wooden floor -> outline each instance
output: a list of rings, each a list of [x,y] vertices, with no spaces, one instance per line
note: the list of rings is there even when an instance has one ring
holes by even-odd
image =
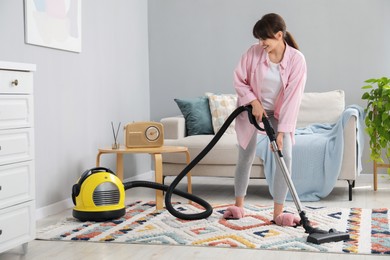
[[[34,240],[28,244],[27,254],[22,255],[22,247],[18,247],[9,251],[0,254],[0,260],[17,260],[21,259],[32,260],[54,259],[59,260],[82,259],[80,260],[121,259],[156,259],[160,260],[169,259],[221,259],[225,260],[234,259],[265,259],[269,260],[308,259],[324,260],[336,258],[340,260],[347,259],[359,260],[366,259],[388,259],[389,256],[377,256],[297,252],[291,251],[280,251],[245,249],[216,248],[156,245],[141,245],[106,243],[63,242],[41,241]],[[353,192],[353,201],[348,201],[348,190],[346,181],[338,182],[335,188],[328,197],[318,202],[303,202],[302,205],[311,205],[333,207],[357,207],[370,208],[385,207],[390,208],[390,181],[388,175],[379,177],[379,190],[374,192],[372,186],[372,175],[360,175],[356,182],[356,186]],[[213,204],[233,202],[233,179],[223,178],[193,178],[193,192]],[[265,180],[251,180],[246,201],[248,203],[259,203],[272,206],[272,199],[269,194]],[[154,191],[142,188],[137,188],[127,191],[126,202],[138,200],[154,200]],[[55,223],[60,219],[71,216],[71,208],[61,213],[38,221],[37,225],[38,229]],[[167,178],[166,183],[169,184],[173,179]],[[287,202],[288,204],[293,206],[293,202]],[[185,184],[181,184],[180,188],[183,188]],[[181,200],[175,197],[174,200]]]

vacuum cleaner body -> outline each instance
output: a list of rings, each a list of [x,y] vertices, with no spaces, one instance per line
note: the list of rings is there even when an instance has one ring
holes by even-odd
[[[119,178],[109,169],[101,167],[97,167],[88,170],[83,173],[77,183],[73,185],[72,192],[72,198],[75,205],[73,209],[73,216],[82,221],[104,221],[121,217],[125,214],[125,205],[124,201],[125,197],[125,192],[123,184]]]

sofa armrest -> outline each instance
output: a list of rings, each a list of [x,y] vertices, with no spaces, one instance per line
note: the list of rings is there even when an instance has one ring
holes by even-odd
[[[180,116],[175,116],[177,117],[171,117],[163,118],[159,121],[163,124],[164,130],[164,139],[175,139],[184,138],[186,135],[185,121],[184,117]]]
[[[343,131],[344,141],[344,150],[343,157],[340,174],[338,179],[345,180],[355,180],[358,174],[357,169],[358,158],[357,157],[357,131],[356,133],[357,120],[355,116],[351,116],[344,127],[344,133]]]

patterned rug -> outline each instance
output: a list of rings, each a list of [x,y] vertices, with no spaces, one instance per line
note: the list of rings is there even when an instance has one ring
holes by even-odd
[[[347,231],[352,239],[348,241],[332,242],[318,245],[306,242],[307,235],[302,227],[281,227],[271,223],[273,207],[257,205],[246,205],[245,211],[247,215],[241,220],[226,220],[222,218],[223,213],[229,204],[214,206],[213,214],[207,219],[191,221],[186,221],[175,218],[167,210],[156,211],[154,202],[145,203],[138,201],[127,206],[125,217],[111,221],[103,222],[81,222],[73,218],[68,218],[55,225],[39,230],[37,239],[44,240],[67,241],[87,241],[116,243],[165,244],[174,245],[197,246],[230,247],[258,249],[287,250],[295,250],[315,252],[326,252],[356,254],[390,254],[389,210],[385,208],[377,209],[347,208],[339,209],[320,207],[307,207],[303,209],[314,227],[318,227],[325,230],[335,228],[339,231]],[[196,205],[177,203],[175,208],[187,214],[201,211]],[[286,207],[287,212],[297,213],[295,208]]]

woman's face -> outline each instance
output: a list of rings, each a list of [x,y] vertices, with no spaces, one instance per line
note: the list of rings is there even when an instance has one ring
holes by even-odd
[[[283,43],[283,34],[280,30],[279,32],[275,34],[275,38],[261,39],[259,41],[260,44],[264,49],[267,53],[269,53],[273,51],[279,46],[282,41]]]

